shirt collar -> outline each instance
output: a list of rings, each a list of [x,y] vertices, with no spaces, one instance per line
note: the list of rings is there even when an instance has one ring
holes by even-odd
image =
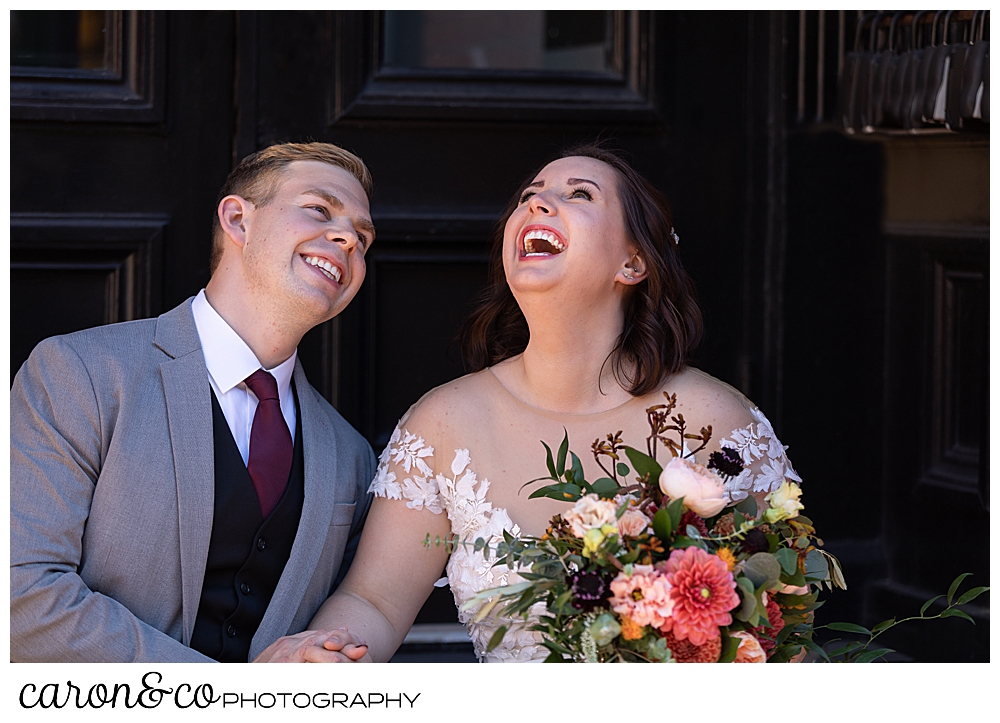
[[[203,288],[192,302],[192,312],[202,348],[208,372],[218,387],[223,395],[242,382],[251,374],[262,366],[250,348],[244,341],[208,302]],[[297,349],[287,360],[267,371],[275,377],[280,398],[284,399],[289,390],[297,353]]]

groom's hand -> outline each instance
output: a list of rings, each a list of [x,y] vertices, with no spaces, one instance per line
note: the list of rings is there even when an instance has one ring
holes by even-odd
[[[293,635],[280,638],[269,646],[254,659],[254,663],[275,662],[311,662],[320,663],[355,662],[364,657],[368,649],[363,640],[353,635],[344,627],[337,630],[310,630]]]

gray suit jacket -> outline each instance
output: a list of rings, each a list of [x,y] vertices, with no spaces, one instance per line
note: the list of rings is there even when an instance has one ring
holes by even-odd
[[[62,662],[211,662],[189,646],[199,605],[213,520],[214,469],[211,391],[189,300],[159,318],[106,326],[44,340],[17,373],[11,392],[11,660]],[[302,631],[334,585],[345,556],[350,564],[371,499],[366,490],[376,468],[371,447],[308,383],[299,363],[293,371],[301,418],[305,471],[305,496],[301,519],[290,557],[249,651],[251,659],[280,636]]]

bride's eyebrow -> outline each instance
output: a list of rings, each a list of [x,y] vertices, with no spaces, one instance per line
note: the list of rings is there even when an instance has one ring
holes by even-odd
[[[600,186],[595,182],[591,180],[587,179],[577,178],[567,178],[567,183],[571,185],[582,183],[590,184],[594,186],[599,190],[601,190]]]

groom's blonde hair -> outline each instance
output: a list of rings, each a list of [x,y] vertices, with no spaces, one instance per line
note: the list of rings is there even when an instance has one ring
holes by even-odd
[[[225,246],[223,232],[218,217],[217,208],[222,199],[230,195],[237,195],[251,202],[256,206],[264,206],[272,201],[277,190],[281,172],[294,161],[319,161],[344,169],[357,179],[370,200],[373,186],[371,175],[363,161],[351,152],[330,143],[311,142],[307,143],[285,143],[273,145],[245,157],[229,175],[216,201],[216,212],[213,218],[213,245],[210,263],[210,272],[214,273],[221,260]]]

